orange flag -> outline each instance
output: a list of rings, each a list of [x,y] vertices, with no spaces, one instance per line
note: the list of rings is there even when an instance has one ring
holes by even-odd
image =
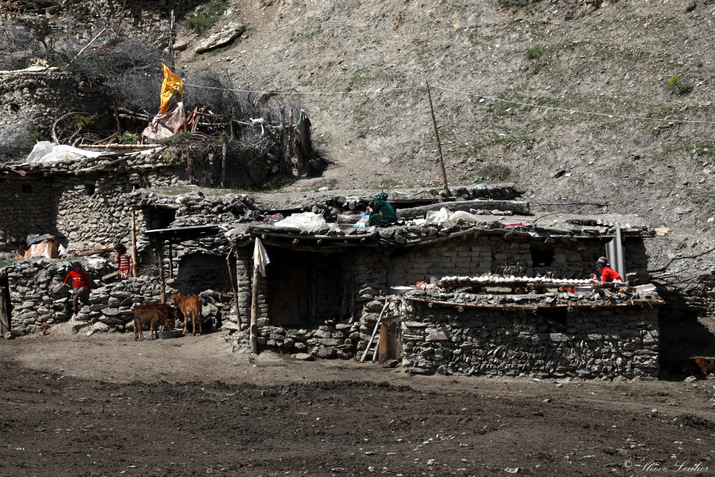
[[[163,80],[160,99],[161,99],[161,104],[159,114],[163,114],[168,110],[169,103],[175,91],[180,94],[183,94],[184,88],[182,80],[167,67],[166,65],[162,64],[163,68]]]

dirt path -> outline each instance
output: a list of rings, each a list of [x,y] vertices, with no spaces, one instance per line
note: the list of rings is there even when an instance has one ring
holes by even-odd
[[[136,343],[129,334],[74,335],[56,326],[48,336],[36,335],[0,342],[1,383],[0,388],[0,476],[43,475],[263,475],[487,475],[516,473],[520,475],[715,475],[715,379],[690,382],[619,382],[416,376],[375,364],[335,360],[304,362],[265,352],[257,356],[234,353],[220,334]]]

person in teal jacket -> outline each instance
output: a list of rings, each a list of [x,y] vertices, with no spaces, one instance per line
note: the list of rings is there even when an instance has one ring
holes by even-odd
[[[383,191],[375,196],[375,200],[366,208],[370,212],[370,216],[368,226],[382,226],[397,222],[397,215],[392,205],[387,202],[388,195]]]

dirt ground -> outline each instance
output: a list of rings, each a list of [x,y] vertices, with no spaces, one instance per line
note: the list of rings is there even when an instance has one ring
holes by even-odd
[[[220,333],[135,343],[131,334],[72,334],[58,326],[45,335],[37,334],[0,342],[0,476],[51,475],[96,476],[113,475],[160,476],[213,474],[262,476],[295,475],[573,475],[712,475],[715,471],[715,381],[599,381],[515,379],[442,376],[410,376],[401,369],[354,361],[300,361],[267,352],[256,355],[234,353]]]

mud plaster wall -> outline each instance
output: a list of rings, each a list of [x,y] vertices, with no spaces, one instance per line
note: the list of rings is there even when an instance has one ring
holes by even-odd
[[[566,312],[565,331],[556,331],[537,315],[532,313],[466,309],[460,313],[456,308],[436,306],[429,308],[425,303],[409,302],[402,325],[403,366],[415,372],[431,374],[437,372],[445,374],[601,378],[649,378],[658,376],[659,329],[656,309],[634,308],[615,311],[603,308]]]

